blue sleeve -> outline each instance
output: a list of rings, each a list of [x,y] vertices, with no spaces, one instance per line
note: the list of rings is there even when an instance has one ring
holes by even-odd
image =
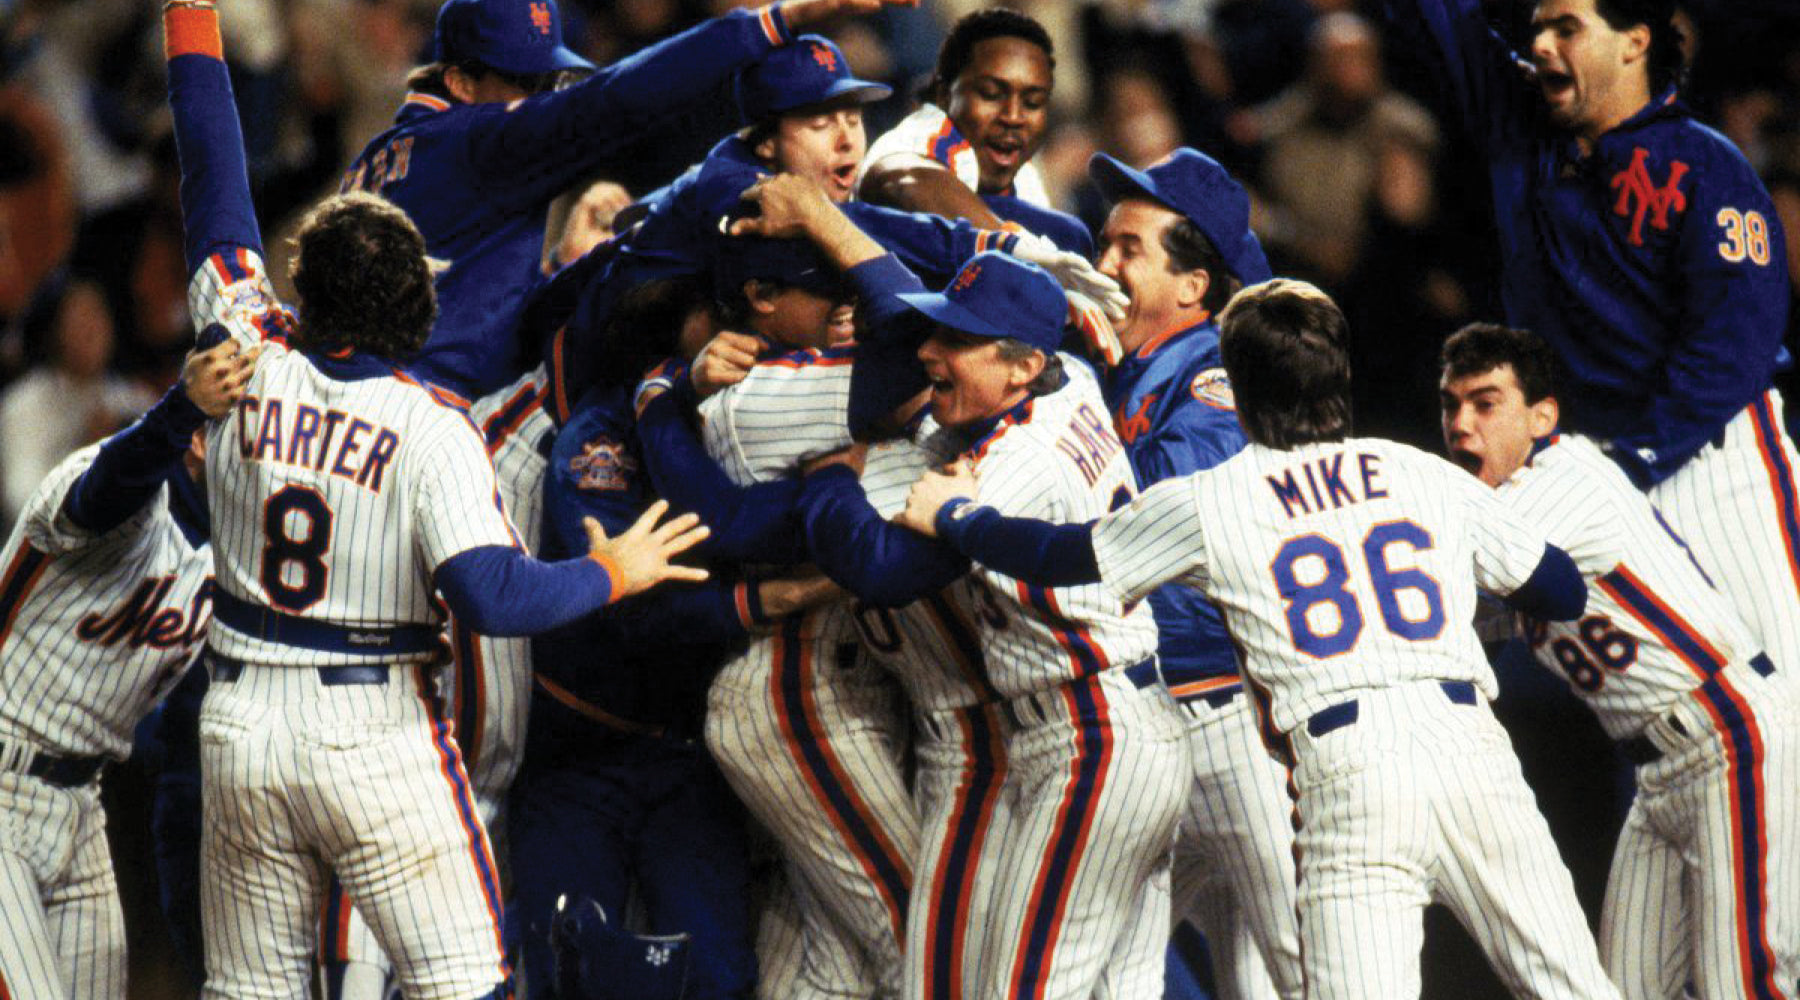
[[[1785,241],[1772,200],[1750,167],[1734,150],[1718,148],[1709,162],[1700,163],[1687,189],[1691,203],[1683,218],[1676,263],[1681,296],[1674,341],[1662,366],[1663,378],[1640,425],[1650,431],[1614,440],[1612,455],[1642,489],[1673,475],[1751,401],[1770,386],[1788,322],[1790,292]],[[1753,223],[1763,239],[1752,239]]]
[[[741,581],[711,580],[700,584],[668,584],[607,607],[599,616],[607,619],[609,641],[646,646],[707,643],[729,643],[745,637],[752,625],[767,624],[754,604],[755,584]]]
[[[1579,618],[1585,609],[1587,597],[1587,587],[1577,566],[1565,551],[1548,543],[1540,562],[1523,586],[1502,598],[1508,606],[1533,618],[1545,621],[1570,621]]]
[[[1382,0],[1388,23],[1397,37],[1418,50],[1444,88],[1444,100],[1473,140],[1489,149],[1528,136],[1536,99],[1513,50],[1488,26],[1481,0]]]
[[[986,250],[1010,251],[1018,239],[1012,234],[981,229],[964,220],[950,221],[938,216],[895,209],[862,202],[848,202],[839,206],[854,223],[909,269],[947,282],[971,256]]]
[[[800,487],[796,480],[783,480],[746,487],[737,486],[714,461],[688,425],[675,392],[667,392],[648,403],[639,419],[638,433],[651,483],[657,495],[669,501],[676,510],[696,512],[712,532],[698,548],[706,558],[737,562],[754,562],[786,565],[801,561],[802,543],[792,512]]]
[[[995,215],[1032,233],[1047,238],[1061,250],[1075,253],[1089,260],[1096,256],[1093,235],[1079,219],[1065,213],[1033,204],[1011,195],[992,194],[980,196]]]
[[[940,590],[969,572],[969,560],[948,546],[884,520],[869,503],[852,469],[834,464],[806,477],[800,496],[799,507],[808,548],[814,563],[831,579],[868,604],[898,608]]]
[[[472,166],[489,182],[483,190],[492,197],[519,204],[536,205],[572,186],[682,107],[711,96],[742,67],[792,39],[778,4],[753,10],[737,10],[701,24],[622,59],[563,91],[537,95],[471,118],[468,148]]]
[[[1028,518],[1006,517],[993,508],[957,500],[941,509],[935,522],[940,537],[970,559],[1003,574],[1041,587],[1065,587],[1100,582],[1101,576],[1092,542],[1092,522],[1079,524],[1055,524]],[[962,508],[968,508],[960,517],[955,514]]]
[[[191,402],[179,382],[132,426],[105,441],[89,468],[74,482],[64,500],[64,512],[77,526],[99,535],[123,523],[148,502],[171,474],[183,474],[181,463],[195,430],[204,425],[207,415]]]
[[[847,420],[852,437],[864,437],[868,430],[926,387],[925,375],[915,352],[931,330],[930,322],[899,300],[898,294],[925,290],[924,284],[895,254],[888,254],[852,267],[847,274],[859,296],[863,339],[859,342],[852,374]]]
[[[180,198],[186,231],[185,249],[188,272],[193,274],[216,249],[242,246],[261,253],[260,236],[250,192],[241,128],[233,98],[228,69],[221,56],[216,11],[204,7],[173,8],[165,14],[169,97],[181,170]]]
[[[1214,467],[1244,449],[1246,439],[1234,411],[1202,403],[1177,407],[1175,418],[1161,427],[1149,439],[1141,439],[1128,446],[1128,453],[1139,483],[1146,486],[1177,476]]]
[[[480,634],[499,637],[533,635],[564,625],[606,605],[611,598],[614,581],[606,568],[586,555],[550,564],[533,558],[522,550],[507,546],[485,546],[463,551],[441,564],[434,575],[434,583],[455,615]]]

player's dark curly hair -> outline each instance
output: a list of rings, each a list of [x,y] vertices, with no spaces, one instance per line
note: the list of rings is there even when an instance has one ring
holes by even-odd
[[[1332,299],[1308,283],[1276,278],[1244,289],[1229,302],[1220,321],[1222,358],[1234,392],[1239,419],[1250,441],[1284,451],[1307,443],[1342,440],[1351,433],[1350,364],[1346,351],[1347,321]]]
[[[1472,323],[1451,334],[1440,350],[1440,367],[1445,380],[1485,374],[1505,365],[1512,367],[1528,404],[1534,404],[1557,394],[1562,377],[1561,361],[1553,348],[1542,338],[1532,332],[1491,323]]]
[[[1653,95],[1681,82],[1684,70],[1681,31],[1672,21],[1678,6],[1676,0],[1596,0],[1595,11],[1615,31],[1623,31],[1641,24],[1647,25],[1652,33],[1647,62],[1650,86]]]
[[[982,41],[1003,37],[1015,37],[1042,48],[1054,72],[1055,56],[1053,44],[1047,31],[1038,21],[1018,11],[1001,7],[990,7],[968,14],[957,22],[941,46],[935,70],[924,91],[926,99],[943,107],[948,107],[950,87],[972,60],[974,47]]]
[[[594,384],[633,386],[651,366],[678,353],[680,335],[691,313],[709,306],[707,284],[700,278],[683,277],[656,280],[637,285],[623,294],[601,330],[592,373]]]
[[[328,197],[306,215],[295,238],[291,275],[299,295],[297,345],[318,350],[351,348],[401,362],[422,349],[438,313],[432,270],[422,235],[401,209],[381,197],[362,191]]]
[[[1164,230],[1161,240],[1163,247],[1168,254],[1170,273],[1178,273],[1205,270],[1209,277],[1209,284],[1201,304],[1212,316],[1218,316],[1242,285],[1231,273],[1223,257],[1214,245],[1192,221],[1180,216]]]

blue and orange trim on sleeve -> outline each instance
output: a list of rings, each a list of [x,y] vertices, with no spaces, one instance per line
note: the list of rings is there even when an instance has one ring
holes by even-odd
[[[50,562],[50,557],[27,543],[22,544],[0,579],[0,650],[9,638],[19,611]]]
[[[217,12],[212,2],[176,2],[168,5],[164,12],[165,44],[165,58],[171,60],[184,55],[198,55],[223,60],[222,43]]]

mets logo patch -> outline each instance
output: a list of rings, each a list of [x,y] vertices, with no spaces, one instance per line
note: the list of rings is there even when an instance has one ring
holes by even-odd
[[[637,462],[629,453],[625,445],[606,436],[601,436],[583,445],[581,454],[571,458],[569,464],[577,489],[594,492],[621,491],[629,489],[631,476],[638,470]]]
[[[1191,392],[1196,400],[1206,405],[1225,410],[1235,410],[1235,398],[1226,372],[1223,368],[1206,369],[1197,374],[1191,382]]]

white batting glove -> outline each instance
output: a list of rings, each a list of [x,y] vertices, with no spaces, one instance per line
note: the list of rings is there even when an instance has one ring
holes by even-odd
[[[1043,267],[1068,291],[1081,294],[1101,307],[1111,319],[1124,320],[1129,300],[1116,282],[1097,271],[1091,263],[1078,254],[1060,249],[1046,237],[1020,232],[1012,254],[1020,259]]]
[[[1124,352],[1115,330],[1104,311],[1090,298],[1078,291],[1064,290],[1069,304],[1069,322],[1079,330],[1090,351],[1109,367],[1116,365],[1123,359]]]

